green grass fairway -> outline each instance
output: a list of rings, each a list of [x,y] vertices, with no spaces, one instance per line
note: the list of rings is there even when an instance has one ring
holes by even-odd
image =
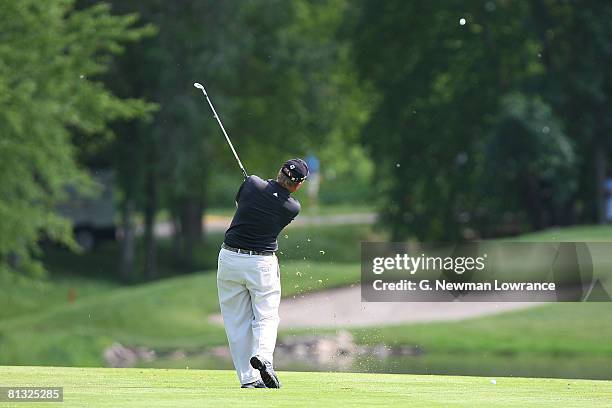
[[[531,242],[548,242],[552,241],[567,242],[612,242],[612,226],[608,225],[580,225],[571,227],[557,228],[551,228],[546,230],[528,233],[522,235],[518,237],[512,237],[511,240],[515,240]]]
[[[612,400],[612,382],[604,381],[511,378],[497,378],[494,385],[490,378],[476,377],[427,376],[342,373],[303,373],[289,372],[279,373],[285,387],[279,390],[254,389],[246,390],[238,388],[235,373],[231,371],[71,368],[27,367],[0,367],[0,385],[5,386],[64,386],[64,400],[61,407],[118,407],[122,406],[150,408],[159,407],[293,407],[311,406],[322,407],[370,407],[374,406],[447,407],[609,407]],[[36,407],[41,403],[18,403],[18,407]]]

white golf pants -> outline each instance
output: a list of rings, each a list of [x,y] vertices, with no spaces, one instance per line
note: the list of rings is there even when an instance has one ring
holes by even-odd
[[[249,383],[260,379],[260,373],[250,366],[250,358],[257,354],[272,362],[276,340],[279,318],[278,310],[281,296],[280,273],[277,256],[244,255],[221,248],[218,259],[217,285],[221,311],[233,361],[241,384]]]

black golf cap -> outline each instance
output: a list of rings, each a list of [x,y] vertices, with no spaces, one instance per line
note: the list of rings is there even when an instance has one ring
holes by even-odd
[[[307,165],[305,161],[299,158],[295,158],[287,161],[283,164],[282,171],[291,181],[298,183],[303,181],[307,178],[309,174],[309,170]]]

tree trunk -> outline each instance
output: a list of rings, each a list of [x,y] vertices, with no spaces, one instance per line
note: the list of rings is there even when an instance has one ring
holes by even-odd
[[[173,208],[171,214],[171,218],[173,227],[172,238],[172,251],[173,257],[175,261],[180,261],[181,257],[182,247],[182,235],[180,219],[180,212]]]
[[[122,207],[122,228],[123,234],[121,244],[121,254],[120,267],[121,279],[125,282],[133,282],[134,278],[134,267],[135,251],[134,247],[135,235],[133,219],[134,207],[134,203],[132,197],[126,197]]]
[[[603,225],[606,221],[606,196],[605,187],[607,160],[607,155],[606,150],[602,143],[597,143],[595,150],[595,170],[596,192],[596,200],[597,222]]]
[[[194,263],[193,254],[194,256],[194,251],[198,244],[201,243],[203,234],[202,219],[203,208],[202,199],[192,196],[190,197],[185,197],[181,203],[181,210],[180,219],[182,240],[182,262],[188,267],[193,267]]]
[[[146,182],[146,194],[145,198],[146,202],[145,206],[144,245],[145,254],[144,255],[144,275],[146,280],[154,280],[157,276],[157,256],[156,249],[155,226],[155,219],[157,207],[157,194],[156,181],[152,172],[148,172]]]

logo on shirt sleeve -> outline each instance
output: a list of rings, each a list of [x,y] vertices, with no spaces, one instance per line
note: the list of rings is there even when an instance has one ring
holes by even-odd
[[[276,192],[274,192],[273,195],[278,198],[278,193]]]

